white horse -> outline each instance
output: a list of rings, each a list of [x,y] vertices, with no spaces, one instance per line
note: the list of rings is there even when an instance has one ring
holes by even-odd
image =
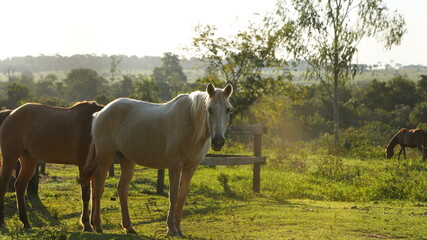
[[[167,218],[168,236],[183,236],[180,225],[182,211],[190,181],[198,165],[206,154],[211,144],[213,150],[220,151],[225,142],[224,136],[229,119],[229,113],[232,106],[228,100],[233,90],[232,86],[228,85],[223,89],[216,89],[212,84],[208,84],[205,92],[196,91],[190,94],[182,94],[164,104],[158,104],[124,98],[117,99],[105,106],[103,110],[95,114],[92,127],[93,142],[81,181],[87,184],[92,178],[92,208],[91,223],[96,232],[102,232],[100,217],[100,200],[103,194],[106,175],[114,158],[120,158],[121,174],[118,190],[122,214],[122,227],[129,233],[135,233],[129,214],[128,205],[128,198],[129,184],[133,176],[135,164],[157,169],[169,169],[170,192],[169,196],[170,204]]]

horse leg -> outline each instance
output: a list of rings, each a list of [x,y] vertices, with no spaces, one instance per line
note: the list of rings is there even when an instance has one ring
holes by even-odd
[[[16,196],[18,208],[18,213],[20,221],[24,224],[23,229],[30,229],[31,227],[30,222],[29,224],[26,208],[25,193],[29,182],[33,176],[37,167],[38,161],[27,154],[25,154],[20,157],[21,161],[21,167],[17,178],[15,184]]]
[[[180,237],[185,237],[185,236],[182,231],[180,226],[183,207],[185,202],[186,196],[187,196],[190,182],[194,174],[197,167],[193,167],[193,168],[186,169],[182,171],[181,179],[180,183],[179,192],[178,202],[177,203],[175,215],[175,225],[177,230]]]
[[[97,155],[95,159],[103,159],[105,162],[98,162],[98,167],[97,171],[95,175],[92,179],[92,207],[91,222],[92,226],[96,232],[101,233],[103,232],[101,224],[100,212],[101,210],[100,203],[104,190],[104,185],[108,171],[113,160],[113,157],[107,157],[109,156],[104,154],[102,155]]]
[[[4,221],[4,199],[9,183],[9,181],[16,163],[18,159],[18,156],[14,157],[10,157],[3,151],[4,155],[3,156],[3,161],[1,170],[0,183],[0,228],[5,228],[6,226],[5,222]]]
[[[402,147],[399,152],[398,156],[398,160],[400,160],[400,157],[403,150],[403,147]]]
[[[169,212],[167,218],[168,232],[166,233],[170,236],[179,236],[179,233],[176,227],[175,216],[179,193],[179,188],[182,171],[182,164],[178,162],[174,165],[176,166],[171,166],[169,169],[169,182],[170,186],[169,197],[170,204],[169,208]]]
[[[129,184],[133,177],[135,167],[135,163],[131,161],[124,157],[120,160],[121,173],[120,180],[118,186],[118,192],[119,196],[122,215],[122,226],[126,231],[127,233],[136,234],[136,232],[131,223],[130,215],[129,213],[128,202]]]
[[[92,232],[93,230],[89,222],[89,211],[90,191],[90,185],[88,184],[81,184],[82,203],[82,207],[81,224],[84,226],[83,231]]]
[[[423,146],[424,145],[420,144],[418,145],[417,146],[417,147],[422,156],[422,160],[424,160],[424,155]]]

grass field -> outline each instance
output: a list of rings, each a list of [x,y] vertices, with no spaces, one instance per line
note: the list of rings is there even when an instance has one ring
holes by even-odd
[[[269,163],[262,168],[261,194],[253,193],[251,189],[252,173],[251,166],[211,167],[200,166],[193,179],[189,196],[186,203],[182,226],[189,239],[427,239],[427,202],[421,196],[427,197],[426,176],[427,163],[418,162],[416,152],[409,156],[412,160],[404,161],[377,159],[364,159],[321,156],[314,154],[286,154],[276,158],[270,157]],[[132,220],[138,235],[126,235],[120,227],[121,216],[116,187],[120,173],[118,165],[116,167],[116,176],[106,179],[106,189],[102,201],[102,222],[105,234],[91,233],[82,233],[79,221],[81,211],[80,190],[76,182],[77,168],[73,166],[47,164],[47,175],[42,176],[39,192],[39,198],[29,198],[28,206],[30,221],[33,226],[33,230],[22,230],[16,212],[14,193],[6,193],[6,221],[8,228],[0,231],[2,239],[166,239],[166,226],[165,222],[168,206],[168,197],[155,194],[156,170],[137,167],[134,179],[131,184],[130,197],[130,206]],[[402,193],[396,196],[392,195],[393,191]]]

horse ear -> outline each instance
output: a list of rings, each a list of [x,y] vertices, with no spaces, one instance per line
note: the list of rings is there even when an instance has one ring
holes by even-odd
[[[208,92],[209,96],[212,97],[214,96],[216,90],[215,89],[214,85],[212,83],[208,83],[207,87],[206,88],[206,92]]]
[[[226,98],[229,98],[233,92],[233,88],[231,84],[227,84],[225,88],[223,90],[224,94]]]

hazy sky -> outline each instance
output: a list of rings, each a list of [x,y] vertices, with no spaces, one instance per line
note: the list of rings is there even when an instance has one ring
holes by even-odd
[[[0,60],[9,57],[30,55],[37,56],[41,54],[48,55],[58,54],[68,56],[76,54],[119,54],[143,56],[162,56],[164,52],[182,53],[182,47],[191,45],[191,38],[195,36],[194,27],[198,24],[209,24],[216,25],[219,29],[233,33],[232,27],[238,27],[240,23],[244,23],[254,18],[254,12],[263,14],[267,11],[272,11],[275,7],[276,0],[164,0],[147,1],[143,0],[123,0],[119,1],[81,0],[68,1],[48,0],[11,0],[1,2],[0,27]],[[425,12],[427,5],[427,0],[385,0],[390,9],[395,10],[404,15],[407,23],[408,32],[404,37],[401,46],[394,47],[389,51],[385,51],[383,47],[374,41],[365,42],[360,46],[359,63],[385,63],[420,64],[427,65],[427,16]]]

